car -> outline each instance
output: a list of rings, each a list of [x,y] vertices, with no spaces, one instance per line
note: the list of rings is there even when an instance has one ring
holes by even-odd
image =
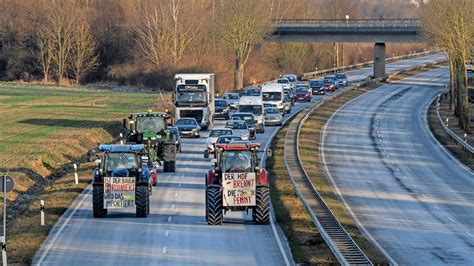
[[[261,92],[259,88],[257,87],[252,86],[248,86],[246,87],[245,87],[240,95],[241,96],[260,96]]]
[[[225,128],[229,128],[232,129],[233,133],[238,136],[240,136],[242,140],[247,141],[245,140],[249,140],[250,136],[250,132],[246,122],[243,120],[231,120],[227,122],[226,123]]]
[[[274,104],[277,109],[282,113],[286,112],[285,107],[285,98],[284,89],[282,85],[283,84],[275,83],[267,83],[263,85],[262,86],[262,99],[264,104],[267,103]]]
[[[237,112],[239,113],[234,113],[231,118],[231,120],[241,120],[245,121],[249,129],[250,135],[249,134],[249,139],[253,140],[256,139],[257,128],[256,125],[255,117],[252,113],[248,112]],[[262,110],[262,114],[263,116],[263,112]]]
[[[292,108],[291,100],[289,96],[288,95],[284,95],[283,107],[284,113],[286,113],[287,114],[291,112]]]
[[[167,126],[168,131],[169,130],[172,140],[174,135],[175,139],[174,137],[175,140],[176,150],[177,152],[181,152],[181,137],[179,131],[176,127]]]
[[[287,96],[289,97],[291,101],[291,105],[294,106],[295,98],[295,96],[292,90],[290,89],[285,88],[284,91],[285,95],[289,95]]]
[[[282,78],[278,79],[276,83],[280,84],[282,85],[284,89],[291,89],[293,87],[291,81],[290,83],[289,79],[285,78]]]
[[[223,94],[222,99],[225,100],[230,108],[236,110],[238,109],[238,105],[240,97],[238,93],[234,93],[228,92]]]
[[[311,80],[310,83],[310,87],[312,90],[313,95],[315,94],[324,95],[325,93],[325,88],[324,84],[322,80]]]
[[[326,91],[334,91],[339,88],[337,88],[337,84],[335,76],[328,76],[324,78],[323,81],[325,88]]]
[[[244,96],[240,98],[238,113],[254,114],[253,115],[252,125],[249,124],[249,121],[247,121],[249,127],[254,127],[258,133],[265,133],[264,119],[263,108],[264,110],[263,102],[261,96]]]
[[[214,152],[214,145],[220,136],[229,135],[229,136],[234,134],[232,130],[233,129],[225,128],[212,128],[210,132],[206,142],[206,149],[204,152],[204,157],[207,158],[208,158],[209,154]]]
[[[294,88],[296,85],[298,81],[298,79],[297,75],[293,74],[286,74],[281,77],[281,78],[285,78],[289,80],[291,87],[292,88]]]
[[[312,98],[312,92],[309,86],[309,85],[304,84],[302,85],[297,85],[295,92],[296,100],[300,100],[310,102]]]
[[[179,132],[181,137],[192,137],[199,138],[200,136],[200,132],[201,128],[195,118],[179,118],[176,122],[176,128],[177,128]]]
[[[335,75],[335,76],[337,80],[338,87],[345,87],[349,85],[349,83],[347,77],[344,73],[339,73]]]
[[[215,107],[214,118],[220,118],[229,119],[230,115],[230,108],[226,100],[220,99],[215,99],[214,104],[215,102]]]
[[[265,108],[265,124],[269,126],[278,125],[276,126],[281,126],[283,121],[283,118],[281,114],[276,108],[272,107],[269,107]]]
[[[264,108],[272,107],[276,108],[276,104],[268,103],[264,103],[263,106],[264,104]]]

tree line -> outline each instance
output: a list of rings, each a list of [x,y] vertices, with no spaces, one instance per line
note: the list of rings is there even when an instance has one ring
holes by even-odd
[[[371,44],[322,44],[290,43],[282,44],[261,42],[270,31],[270,19],[293,18],[344,18],[346,14],[353,18],[384,18],[417,17],[420,7],[409,0],[235,0],[21,0],[0,0],[0,79],[10,81],[20,80],[59,84],[101,82],[120,85],[142,86],[166,89],[173,87],[173,73],[187,71],[207,71],[217,73],[218,90],[223,91],[238,88],[263,78],[274,77],[283,72],[301,72],[362,62],[371,59],[372,48]],[[388,45],[388,55],[397,55],[424,49],[426,45],[418,44]]]

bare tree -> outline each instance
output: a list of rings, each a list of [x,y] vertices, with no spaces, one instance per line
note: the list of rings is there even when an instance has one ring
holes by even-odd
[[[232,51],[234,55],[234,90],[240,90],[243,86],[244,67],[247,62],[251,52],[256,45],[261,43],[265,37],[270,31],[270,26],[269,13],[265,12],[266,8],[265,1],[259,0],[249,0],[235,1],[229,0],[225,2],[220,21],[220,31],[222,39]]]
[[[459,119],[459,123],[462,128],[467,131],[469,127],[469,108],[467,82],[466,64],[471,55],[474,44],[474,29],[472,26],[474,23],[474,2],[470,0],[431,0],[426,7],[422,16],[423,28],[426,39],[444,49],[448,55],[449,59],[451,74],[451,90],[450,94],[451,102],[451,107]]]
[[[48,37],[51,42],[52,48],[52,62],[58,78],[59,84],[63,84],[64,80],[67,79],[67,70],[73,44],[74,26],[76,22],[77,10],[76,6],[67,2],[53,2],[52,10],[47,17],[46,29]]]
[[[138,4],[137,13],[136,17],[137,21],[131,28],[134,33],[134,37],[145,56],[149,61],[156,65],[162,65],[170,62],[176,65],[181,61],[190,48],[192,42],[195,38],[201,24],[200,20],[196,19],[195,14],[190,13],[181,0],[169,0],[160,2],[152,1],[144,1]]]
[[[80,84],[81,80],[91,71],[97,68],[99,63],[98,58],[96,54],[96,43],[90,31],[89,25],[86,21],[82,20],[75,25],[76,29],[74,31],[72,38],[72,44],[70,62],[70,66],[72,74],[76,81],[76,84]]]
[[[52,42],[48,35],[47,35],[43,29],[40,29],[38,33],[36,34],[35,39],[37,48],[36,49],[36,53],[38,61],[41,71],[43,75],[43,80],[46,84],[49,80],[50,73],[51,71],[51,67],[53,59],[53,47]]]

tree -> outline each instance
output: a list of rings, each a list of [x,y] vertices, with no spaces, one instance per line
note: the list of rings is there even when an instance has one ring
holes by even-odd
[[[459,119],[459,123],[462,128],[467,131],[469,127],[469,108],[467,82],[466,64],[471,55],[474,44],[474,14],[474,2],[470,0],[431,0],[426,6],[422,15],[422,25],[424,34],[426,39],[446,51],[449,59],[451,75],[450,105],[455,114]]]
[[[244,67],[254,47],[262,42],[265,37],[270,33],[270,26],[269,13],[266,12],[266,2],[261,0],[247,0],[237,1],[229,0],[224,2],[222,13],[220,20],[220,35],[223,41],[232,51],[234,55],[234,90],[240,90],[243,86]]]
[[[60,86],[67,78],[67,70],[73,46],[73,42],[74,26],[76,22],[76,18],[79,13],[76,6],[67,2],[60,2],[54,2],[52,9],[47,16],[47,22],[45,25],[45,29],[47,37],[51,42],[52,48],[52,61]]]
[[[162,66],[171,63],[175,65],[179,64],[189,50],[193,41],[197,35],[201,25],[201,20],[195,19],[195,15],[189,10],[189,6],[185,6],[181,0],[169,0],[165,1],[145,1],[138,3],[136,18],[136,23],[132,27],[133,35],[141,50],[147,59],[154,64],[158,66]]]
[[[52,50],[53,48],[51,39],[47,36],[44,30],[39,30],[35,37],[36,45],[36,53],[38,62],[40,66],[40,69],[43,75],[43,80],[46,84],[49,80],[49,77],[51,70],[53,52]]]
[[[76,79],[76,84],[80,84],[81,80],[91,71],[97,68],[99,64],[98,60],[98,56],[96,54],[96,43],[90,31],[89,25],[86,21],[82,20],[76,24],[76,28],[73,33],[72,38],[72,44],[70,62],[70,67],[72,72],[72,76]]]

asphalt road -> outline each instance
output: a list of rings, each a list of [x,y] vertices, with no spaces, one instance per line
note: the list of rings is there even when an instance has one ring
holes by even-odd
[[[91,187],[87,188],[74,202],[57,223],[33,260],[33,264],[56,265],[133,265],[168,264],[179,265],[227,265],[232,264],[255,265],[280,265],[285,264],[282,248],[286,243],[279,243],[271,225],[256,225],[252,223],[252,215],[238,212],[225,214],[223,226],[208,226],[205,221],[204,175],[210,167],[209,160],[202,157],[205,146],[205,137],[198,139],[183,139],[182,153],[177,158],[177,173],[159,173],[158,186],[154,188],[151,198],[151,213],[149,217],[141,219],[134,217],[133,212],[111,212],[106,219],[92,219]],[[390,72],[404,67],[417,65],[439,59],[443,55],[437,55],[407,60],[402,63],[395,63],[386,67]],[[355,71],[347,72],[349,80],[357,80],[372,74],[372,69],[363,69]],[[267,127],[265,134],[259,134],[256,140],[264,145],[276,127]],[[307,103],[298,103],[293,107],[294,112],[304,107]],[[313,101],[317,100],[322,96],[314,96]]]
[[[430,133],[426,120],[426,111],[431,99],[440,92],[449,79],[448,68],[441,68],[413,76],[396,83],[383,86],[357,98],[340,109],[327,124],[326,132],[323,137],[322,151],[327,167],[327,171],[351,210],[366,229],[395,261],[403,265],[409,264],[426,265],[449,264],[474,265],[474,175],[439,146]]]

